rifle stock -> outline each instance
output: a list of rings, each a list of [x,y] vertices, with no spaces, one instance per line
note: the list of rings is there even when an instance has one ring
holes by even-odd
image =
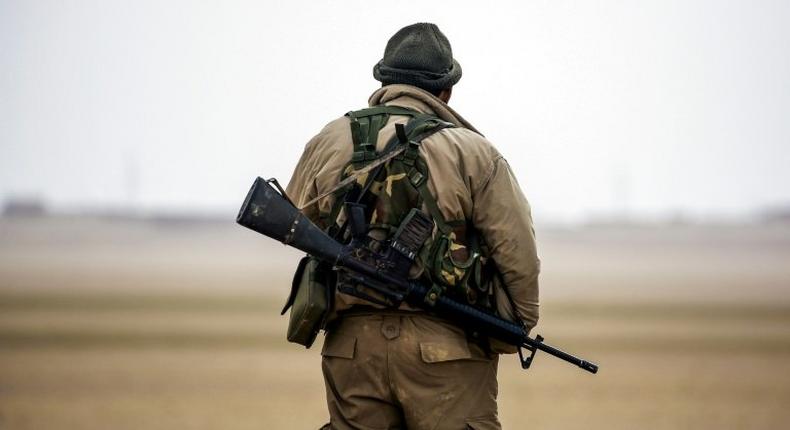
[[[352,274],[355,280],[364,285],[377,285],[376,292],[391,291],[393,301],[404,301],[410,305],[436,314],[472,331],[472,335],[486,335],[532,352],[527,358],[521,356],[522,368],[529,368],[536,351],[540,350],[573,364],[591,373],[597,373],[598,366],[544,343],[542,337],[530,338],[524,326],[440,295],[433,306],[426,304],[425,299],[429,288],[417,281],[405,279],[379,270],[375,267],[353,257],[349,249],[329,236],[316,226],[293,205],[284,194],[277,193],[270,182],[258,177],[253,184],[237,216],[237,223],[278,241],[301,250]]]

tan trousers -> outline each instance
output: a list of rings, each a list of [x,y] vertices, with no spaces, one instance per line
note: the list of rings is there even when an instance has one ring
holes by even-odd
[[[397,429],[424,430],[501,429],[497,416],[497,355],[489,356],[477,344],[468,343],[463,331],[445,322],[426,315],[388,312],[344,316],[329,329],[322,352],[322,365],[325,382],[331,430],[374,430]]]

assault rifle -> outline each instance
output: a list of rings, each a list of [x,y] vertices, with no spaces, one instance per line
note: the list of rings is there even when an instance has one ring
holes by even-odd
[[[426,220],[416,217],[415,223],[410,223],[396,235],[388,248],[376,255],[360,255],[358,245],[367,232],[364,221],[360,222],[360,206],[346,206],[352,239],[350,244],[344,245],[329,236],[316,226],[292,204],[275,180],[264,180],[258,177],[253,184],[238,214],[237,223],[285,244],[294,247],[330,264],[348,276],[357,284],[370,289],[372,294],[356,294],[362,297],[369,297],[370,301],[396,307],[404,302],[413,307],[423,309],[469,330],[473,336],[485,335],[518,347],[522,368],[529,369],[536,352],[540,350],[573,364],[593,374],[599,370],[597,365],[546,344],[540,335],[531,339],[523,326],[442,295],[432,295],[430,288],[417,280],[410,280],[398,267],[405,267],[403,258],[412,259],[425,231]],[[526,358],[522,349],[530,352]],[[279,193],[271,184],[276,184]]]

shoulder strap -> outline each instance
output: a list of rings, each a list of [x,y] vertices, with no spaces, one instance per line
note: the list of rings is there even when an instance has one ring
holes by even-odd
[[[414,117],[418,115],[418,112],[404,107],[382,105],[355,111],[348,112],[345,116],[349,117],[352,137],[353,147],[352,162],[356,168],[378,158],[376,150],[379,132],[389,119],[389,115],[403,115]]]
[[[399,106],[379,105],[372,107],[350,112],[347,114],[352,114],[356,117],[362,117],[385,114],[392,115],[398,115],[415,116],[420,113],[415,110]]]
[[[433,134],[446,128],[451,128],[456,126],[454,124],[444,121],[430,115],[422,115],[414,118],[410,123],[411,127],[411,135],[415,137],[408,140],[408,146],[403,156],[403,163],[410,167],[408,174],[409,180],[419,193],[421,199],[425,204],[438,229],[444,234],[449,235],[453,229],[449,226],[439,208],[436,199],[430,191],[428,185],[428,177],[429,173],[427,167],[419,157],[419,148],[424,140]]]

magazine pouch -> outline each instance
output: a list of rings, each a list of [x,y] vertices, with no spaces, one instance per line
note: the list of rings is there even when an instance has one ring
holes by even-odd
[[[331,304],[330,300],[331,294],[328,284],[328,273],[332,269],[314,257],[307,255],[300,261],[293,279],[291,292],[281,314],[285,314],[290,309],[290,315],[287,333],[287,341],[305,346],[307,349],[312,345],[318,333],[325,325]]]

